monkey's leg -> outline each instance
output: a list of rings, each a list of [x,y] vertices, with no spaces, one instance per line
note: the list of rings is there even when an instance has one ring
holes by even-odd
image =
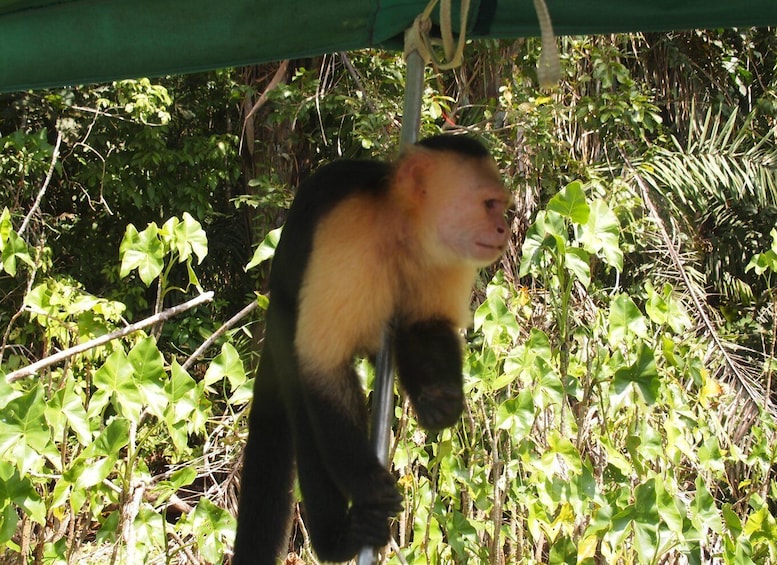
[[[304,520],[313,546],[319,559],[326,561],[347,561],[354,557],[363,546],[368,545],[382,546],[389,540],[389,529],[387,517],[381,512],[379,507],[353,507],[349,509],[349,501],[339,486],[330,476],[316,446],[312,430],[305,436],[309,439],[298,446],[298,475],[303,496]]]
[[[351,558],[364,545],[383,546],[389,539],[389,519],[401,510],[401,498],[392,475],[381,465],[371,447],[367,435],[365,400],[355,371],[349,366],[338,370],[337,376],[329,375],[311,380],[311,375],[303,376],[303,381],[336,383],[335,389],[324,390],[315,385],[303,387],[306,413],[295,420],[299,426],[300,422],[309,429],[296,429],[298,470],[311,537],[317,553],[322,559],[339,560]]]
[[[400,383],[408,394],[417,415],[420,424],[427,429],[436,430],[455,425],[462,411],[464,404],[462,366],[462,352],[461,339],[451,323],[443,319],[433,319],[407,324],[399,324],[396,330],[395,343],[395,356]]]
[[[293,464],[293,439],[276,381],[269,353],[265,352],[257,372],[249,423],[249,436],[244,451],[243,468],[241,478],[238,520],[232,565],[274,565],[279,554],[286,547],[293,503],[292,492]]]

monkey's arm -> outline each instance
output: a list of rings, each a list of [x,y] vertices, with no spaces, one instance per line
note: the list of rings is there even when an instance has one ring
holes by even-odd
[[[401,384],[409,396],[421,426],[431,430],[437,430],[454,425],[462,412],[464,404],[462,368],[462,352],[461,339],[451,321],[444,319],[431,319],[408,324],[399,324],[395,333],[395,355],[398,376]]]

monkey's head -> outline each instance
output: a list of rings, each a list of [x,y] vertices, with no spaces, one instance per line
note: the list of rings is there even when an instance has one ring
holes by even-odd
[[[421,250],[430,262],[445,265],[471,264],[478,267],[489,265],[498,259],[504,251],[510,236],[506,213],[512,204],[512,196],[503,183],[496,164],[484,148],[470,139],[474,146],[466,145],[463,150],[457,146],[426,147],[422,144],[414,146],[401,157],[397,166],[396,177],[397,189],[408,195],[410,203],[408,213],[414,223]]]

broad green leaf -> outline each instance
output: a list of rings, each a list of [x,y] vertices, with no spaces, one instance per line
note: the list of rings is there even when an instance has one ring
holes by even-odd
[[[253,391],[254,379],[252,378],[246,380],[243,384],[233,391],[228,401],[231,406],[239,406],[250,402],[253,397]]]
[[[43,388],[40,384],[36,384],[30,391],[10,401],[0,413],[0,459],[22,455],[24,459],[22,471],[26,470],[27,466],[30,462],[28,457],[47,452],[52,439],[51,434],[44,417],[46,405]]]
[[[678,497],[667,491],[663,479],[656,477],[656,508],[660,517],[669,528],[673,532],[679,536],[683,535],[686,516],[685,507],[685,503]]]
[[[208,245],[207,236],[200,223],[191,216],[188,212],[184,212],[181,221],[174,227],[174,241],[179,257],[179,263],[189,259],[192,253],[196,254],[199,265],[208,254]]]
[[[271,231],[267,235],[256,249],[249,263],[245,267],[245,271],[249,270],[270,259],[274,256],[282,231],[282,227]]]
[[[191,516],[191,524],[197,537],[198,549],[208,562],[217,562],[221,560],[223,546],[233,538],[235,529],[235,519],[226,511],[216,506],[203,496],[200,500]]]
[[[174,359],[171,369],[171,376],[165,384],[165,392],[169,400],[169,404],[167,412],[169,421],[174,423],[187,418],[197,406],[197,385],[193,378]]]
[[[722,532],[723,524],[713,496],[711,494],[705,483],[705,479],[699,474],[695,479],[696,493],[690,507],[690,515],[694,525],[700,532],[705,532],[708,528],[719,534]],[[747,527],[745,531],[747,536]]]
[[[0,502],[6,499],[23,509],[28,516],[39,524],[44,524],[46,516],[46,506],[32,481],[26,476],[22,477],[18,466],[7,462],[0,462]],[[0,526],[4,533],[6,526]],[[8,505],[13,509],[13,505]]]
[[[532,393],[528,388],[519,393],[517,397],[506,400],[499,406],[496,416],[496,425],[498,429],[509,430],[514,442],[518,443],[529,434],[534,424],[535,416],[535,411]]]
[[[190,424],[189,418],[198,408],[199,389],[196,383],[178,363],[174,360],[171,370],[171,375],[165,385],[165,392],[169,401],[165,414],[165,422],[172,439],[176,447],[180,452],[185,453],[189,450],[188,443],[188,431]]]
[[[123,418],[114,418],[97,437],[93,443],[88,446],[79,457],[79,459],[86,459],[96,457],[113,457],[115,461],[121,454],[121,450],[128,444],[129,436],[130,420]]]
[[[552,198],[547,205],[547,209],[567,218],[577,224],[584,224],[588,222],[590,211],[582,185],[581,181],[573,181]]]
[[[164,266],[164,252],[162,244],[158,236],[158,226],[153,222],[142,232],[138,233],[136,228],[131,223],[127,227],[120,246],[120,256],[121,260],[120,277],[125,278],[132,270],[137,269],[140,277],[146,286],[150,285],[153,280],[160,275]]]
[[[618,369],[615,374],[613,380],[614,389],[620,394],[631,384],[636,384],[642,395],[646,403],[650,405],[655,403],[659,392],[660,384],[660,379],[657,372],[654,355],[652,350],[644,344],[640,344],[637,360],[632,365]]]
[[[3,243],[1,254],[2,258],[2,265],[3,269],[12,276],[16,276],[17,261],[21,260],[29,266],[34,266],[34,263],[29,253],[28,247],[24,240],[17,235],[15,231],[11,231],[8,240]]]
[[[534,367],[535,361],[538,357],[550,362],[552,359],[552,352],[548,336],[541,330],[536,328],[532,328],[529,333],[529,337],[526,342],[520,345],[509,355],[505,361],[504,372],[510,374],[519,374],[531,371]]]
[[[574,542],[568,536],[561,536],[553,543],[550,549],[548,560],[548,565],[577,565],[578,561],[578,550]]]
[[[564,242],[567,235],[567,229],[562,216],[554,212],[545,210],[538,212],[534,223],[529,227],[522,248],[521,266],[519,276],[523,277],[532,272],[532,267],[542,268],[545,251],[549,249],[554,251],[558,246],[560,240],[562,253],[566,248]]]
[[[769,511],[768,506],[765,505],[749,515],[743,529],[744,535],[754,544],[760,542],[777,543],[777,523]]]
[[[591,203],[588,221],[581,225],[581,241],[586,251],[603,258],[606,263],[619,271],[623,270],[623,253],[620,248],[619,242],[620,230],[620,223],[615,215],[603,200],[598,199]]]
[[[105,362],[94,374],[93,381],[100,394],[93,395],[88,408],[88,413],[91,419],[97,417],[107,402],[112,401],[114,406],[120,414],[134,421],[138,420],[143,407],[143,398],[135,380],[135,369],[122,349],[117,349],[107,358]]]
[[[566,470],[571,473],[578,474],[582,473],[582,460],[579,452],[569,439],[563,437],[556,433],[552,433],[548,435],[548,445],[550,450],[564,461]]]
[[[88,489],[100,484],[105,479],[109,476],[116,466],[116,455],[113,456],[100,458],[95,461],[91,461],[86,464],[79,466],[79,471],[76,477],[71,477],[75,479],[75,488],[82,489]]]
[[[486,298],[476,311],[474,317],[474,326],[476,330],[482,330],[487,343],[493,346],[505,342],[510,343],[519,336],[521,329],[514,314],[510,310],[505,299],[506,291],[503,285],[490,284],[486,292]]]
[[[752,257],[746,268],[746,272],[752,269],[759,275],[763,274],[766,271],[777,272],[777,229],[773,228],[770,233],[772,240],[771,248],[765,252],[757,254]]]
[[[75,389],[75,380],[72,376],[66,379],[65,387],[57,391],[48,403],[46,415],[48,421],[52,428],[56,428],[55,434],[60,434],[64,432],[65,421],[75,433],[80,445],[88,445],[91,441],[92,437],[90,424],[81,395]]]
[[[738,516],[733,509],[731,503],[724,503],[721,508],[726,527],[734,539],[737,539],[742,533],[743,528],[741,519]]]
[[[21,260],[31,266],[35,265],[34,264],[29,254],[29,250],[27,245],[13,228],[9,210],[6,206],[0,214],[0,273],[3,269],[12,276],[16,275],[17,260]]]
[[[645,309],[650,319],[659,324],[668,326],[677,334],[681,334],[683,331],[692,326],[692,322],[688,314],[681,301],[676,297],[672,286],[668,283],[664,284],[660,293],[647,281],[644,286],[648,296],[647,300],[645,304]]]
[[[621,344],[628,336],[635,335],[644,339],[647,335],[647,326],[642,314],[628,294],[619,294],[612,300],[608,320],[608,341],[613,345]]]
[[[204,376],[203,380],[207,387],[227,377],[233,390],[245,382],[246,376],[242,361],[236,349],[230,343],[223,343],[220,354],[213,359]]]
[[[12,504],[6,504],[0,515],[0,544],[4,544],[10,540],[16,534],[19,517],[16,507]]]
[[[590,269],[589,265],[590,257],[588,253],[584,250],[576,247],[568,247],[564,253],[566,267],[569,272],[575,275],[575,278],[586,288],[590,287],[591,280]]]
[[[128,354],[127,358],[134,370],[134,378],[141,393],[144,402],[152,413],[160,419],[164,418],[164,411],[168,402],[165,392],[165,386],[166,376],[163,358],[157,347],[155,338],[149,336],[137,343]]]
[[[8,240],[11,232],[14,231],[13,228],[10,211],[8,207],[4,207],[0,215],[0,251],[4,248],[5,244]]]

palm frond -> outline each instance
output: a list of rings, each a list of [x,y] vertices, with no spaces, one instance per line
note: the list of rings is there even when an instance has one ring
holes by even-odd
[[[759,407],[764,407],[777,419],[777,411],[763,390],[763,367],[767,365],[764,353],[742,355],[739,346],[724,339],[720,331],[722,321],[711,304],[710,287],[721,294],[746,299],[752,298],[751,280],[745,280],[745,268],[750,258],[768,245],[767,237],[777,215],[777,153],[772,132],[758,135],[753,126],[753,115],[741,119],[734,113],[725,118],[710,111],[691,126],[686,144],[674,139],[673,147],[658,149],[652,158],[634,165],[623,155],[629,175],[638,188],[649,217],[657,227],[662,239],[661,249],[667,253],[666,271],[674,273],[691,302],[700,324],[700,331],[710,339],[709,359],[719,370],[716,377],[734,386],[742,400],[727,420],[732,438],[741,438],[757,416]]]

